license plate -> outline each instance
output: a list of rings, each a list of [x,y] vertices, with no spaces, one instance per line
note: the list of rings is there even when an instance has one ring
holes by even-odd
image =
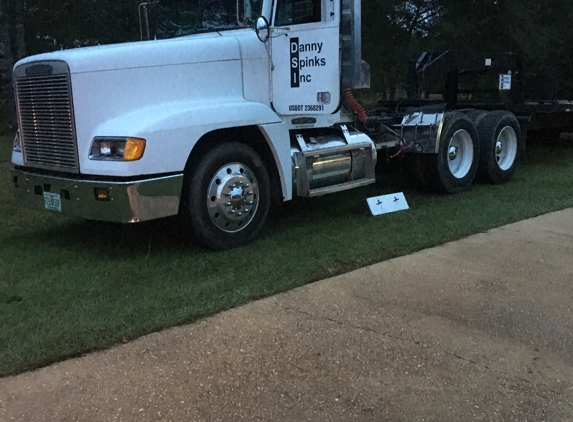
[[[61,211],[61,198],[59,194],[48,192],[44,192],[43,197],[44,195],[44,200],[45,208],[49,210],[62,212]]]

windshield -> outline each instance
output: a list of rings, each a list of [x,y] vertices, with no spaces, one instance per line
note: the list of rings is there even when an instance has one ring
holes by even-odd
[[[203,32],[218,31],[250,26],[257,17],[261,15],[262,5],[262,0],[162,0],[159,5],[156,38],[161,39],[170,38]]]

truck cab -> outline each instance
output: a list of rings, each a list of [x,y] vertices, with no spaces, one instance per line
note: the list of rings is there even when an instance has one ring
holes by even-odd
[[[12,179],[18,199],[30,206],[96,220],[136,222],[178,214],[206,244],[218,249],[242,245],[254,237],[263,224],[271,202],[289,200],[296,194],[312,196],[372,182],[376,151],[370,138],[347,127],[354,117],[340,106],[344,77],[348,88],[359,86],[363,64],[359,61],[357,70],[341,63],[341,42],[347,45],[343,60],[359,59],[359,8],[345,10],[338,0],[189,0],[163,0],[158,6],[155,40],[61,51],[25,58],[16,64],[14,71],[20,131],[14,145]],[[346,38],[340,36],[344,12],[348,21]],[[367,162],[370,168],[352,168],[352,161]]]

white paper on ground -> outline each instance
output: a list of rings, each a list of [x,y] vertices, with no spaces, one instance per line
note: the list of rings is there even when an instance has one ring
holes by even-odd
[[[390,213],[409,209],[409,207],[404,194],[401,192],[399,193],[384,195],[376,197],[368,198],[367,201],[370,210],[373,216],[375,216]]]

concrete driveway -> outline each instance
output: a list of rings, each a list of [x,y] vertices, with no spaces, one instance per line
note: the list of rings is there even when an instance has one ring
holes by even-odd
[[[444,421],[573,421],[573,209],[569,209],[504,227],[435,248],[385,262],[234,309],[189,325],[153,334],[130,343],[14,377],[0,379],[0,421]]]

